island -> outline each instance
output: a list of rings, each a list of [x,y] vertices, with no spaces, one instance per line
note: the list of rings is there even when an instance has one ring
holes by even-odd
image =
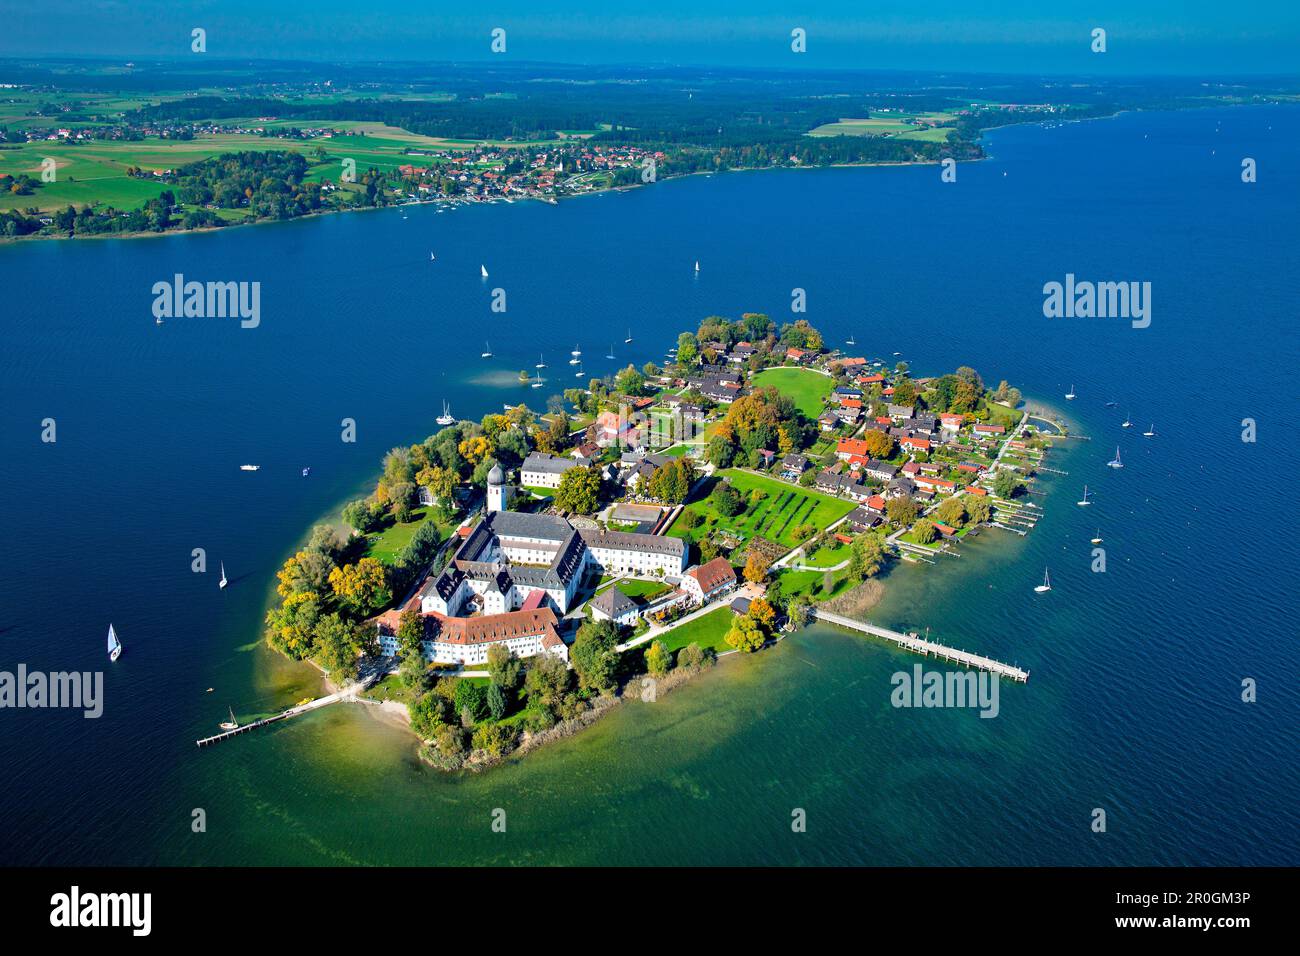
[[[342,507],[339,525],[321,524],[279,572],[279,603],[266,616],[268,643],[290,657],[314,661],[336,686],[398,715],[419,738],[422,758],[443,769],[484,768],[581,729],[627,697],[655,700],[727,655],[756,653],[815,620],[857,622],[882,596],[881,572],[892,562],[930,563],[985,526],[1024,535],[1042,513],[1024,494],[1061,429],[1020,409],[1022,395],[1004,380],[991,390],[970,366],[939,376],[915,377],[907,365],[831,347],[805,318],[780,325],[761,312],[734,320],[711,315],[694,331],[682,332],[661,365],[632,366],[551,397],[541,414],[520,403],[476,421],[454,421],[418,444],[391,450],[372,494]],[[904,648],[919,636],[895,635]]]

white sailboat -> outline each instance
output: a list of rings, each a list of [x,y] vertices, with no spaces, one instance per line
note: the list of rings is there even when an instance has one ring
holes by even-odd
[[[436,255],[431,250],[430,257],[430,261],[436,261]]]
[[[1074,400],[1076,396],[1074,389],[1073,384],[1071,384],[1069,392],[1064,395],[1066,400]]]
[[[1126,418],[1120,427],[1127,428],[1133,427],[1130,416],[1126,414]]]
[[[698,260],[696,260],[694,266],[694,271],[697,275],[700,271],[700,265]]]
[[[122,645],[116,634],[112,624],[110,622],[107,638],[107,649],[111,661],[115,662],[120,656],[122,649]]]
[[[260,465],[252,464],[244,464],[239,466],[240,470],[245,471],[256,471],[260,469]]]
[[[846,340],[846,344],[850,346],[856,346],[855,337],[851,334],[849,338]]]
[[[535,366],[538,370],[547,367],[544,361],[544,355],[539,355],[539,363]]]
[[[1079,506],[1088,506],[1093,503],[1088,498],[1088,488],[1086,484],[1085,487],[1082,499],[1075,503]]]
[[[437,423],[444,426],[454,424],[455,418],[450,412],[448,403],[444,401],[443,413],[436,420]]]
[[[489,274],[486,269],[485,265],[481,265],[481,278],[487,278]]]
[[[219,723],[220,730],[227,731],[237,729],[239,725],[233,713],[233,708],[229,708],[230,720]]]
[[[633,342],[633,338],[631,329],[629,328],[627,333],[627,337],[625,339],[625,344],[629,344]]]
[[[612,360],[616,359],[612,342],[611,344],[609,352],[606,356],[607,359]]]
[[[1154,424],[1152,423],[1149,429],[1143,433],[1144,437],[1155,437]]]
[[[1091,543],[1095,545],[1102,543],[1103,539],[1100,534],[1100,529],[1098,529],[1095,536],[1091,539]]]
[[[582,378],[585,374],[580,364],[578,369],[575,373],[575,378]]]
[[[490,342],[485,341],[485,349],[481,354],[481,358],[491,358],[493,354],[490,348]]]
[[[575,348],[571,351],[571,355],[575,357],[580,357],[582,354],[579,344],[575,344]]]
[[[1124,466],[1121,459],[1119,447],[1117,445],[1115,459],[1107,463],[1109,467],[1116,469],[1123,468]]]
[[[544,381],[540,373],[537,378],[533,382],[531,386],[534,389],[543,387]]]
[[[228,586],[228,580],[224,568],[224,564],[222,561],[220,565],[221,576],[219,583],[219,588],[224,589]]]
[[[1035,587],[1034,590],[1037,593],[1049,592],[1052,588],[1050,581],[1050,577],[1047,569],[1045,569],[1045,574],[1043,583],[1040,585]]]

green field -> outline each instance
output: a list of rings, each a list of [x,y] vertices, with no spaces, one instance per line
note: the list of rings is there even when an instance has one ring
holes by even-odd
[[[386,565],[393,565],[397,556],[410,542],[421,525],[428,520],[436,522],[436,512],[429,508],[417,508],[412,511],[412,520],[405,523],[392,523],[382,530],[367,535],[368,546],[367,556],[372,557]]]
[[[693,643],[697,643],[702,647],[715,649],[719,653],[732,649],[725,639],[726,634],[730,628],[735,614],[726,606],[715,610],[669,631],[658,639],[670,651],[674,651]]]
[[[752,377],[751,384],[756,387],[763,386],[775,387],[781,394],[788,395],[803,414],[815,420],[822,412],[825,406],[825,400],[832,390],[832,379],[828,376],[807,369],[791,368],[777,368],[762,371]]]
[[[928,112],[919,114],[899,113],[889,113],[866,118],[842,118],[836,122],[820,125],[806,135],[821,137],[828,136],[894,136],[898,138],[941,141],[946,141],[954,129],[936,127],[932,124],[951,122],[957,118],[951,113]]]
[[[687,508],[701,515],[705,519],[693,529],[686,530],[678,518],[668,534],[695,542],[715,531],[727,530],[746,540],[758,535],[790,548],[798,544],[792,533],[801,524],[811,524],[823,529],[855,508],[854,502],[839,499],[762,476],[732,469],[723,469],[717,475],[727,479],[746,498],[747,508],[734,517],[723,517],[714,511],[708,498],[690,503]],[[755,504],[748,502],[749,495],[755,488],[766,492],[766,497]]]

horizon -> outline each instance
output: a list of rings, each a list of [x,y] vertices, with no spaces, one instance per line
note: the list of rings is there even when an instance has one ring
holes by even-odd
[[[993,13],[959,0],[941,0],[919,12],[899,0],[877,3],[868,16],[846,0],[821,4],[817,11],[785,11],[780,0],[756,0],[741,17],[727,17],[721,5],[668,0],[652,17],[627,4],[615,9],[575,0],[541,14],[519,0],[505,0],[484,14],[441,16],[383,0],[368,8],[365,21],[340,0],[279,4],[274,14],[250,0],[184,10],[159,0],[139,0],[125,18],[112,3],[89,9],[71,0],[52,0],[39,16],[10,16],[0,44],[0,58],[187,58],[191,28],[207,30],[207,55],[214,59],[326,63],[464,63],[500,60],[575,66],[622,65],[632,67],[773,68],[1021,75],[1176,76],[1295,75],[1294,51],[1300,43],[1300,9],[1272,0],[1221,7],[1213,3],[1152,0],[1139,12],[1120,0],[1063,0],[1048,14],[1030,0],[1010,0]],[[508,43],[504,55],[490,51],[490,32],[505,28]],[[790,33],[796,26],[807,31],[806,53],[792,53]],[[1102,55],[1090,50],[1092,28],[1106,29],[1107,49]]]

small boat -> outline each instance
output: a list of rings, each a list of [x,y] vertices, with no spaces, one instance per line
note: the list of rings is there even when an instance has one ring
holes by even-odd
[[[571,358],[567,364],[573,365],[577,365],[581,363],[579,358]]]
[[[627,336],[625,339],[625,344],[629,344],[633,342],[633,338],[632,333],[630,327],[628,330]]]
[[[1105,402],[1105,407],[1111,408],[1117,406],[1117,402],[1111,401]]]
[[[485,265],[481,265],[481,278],[487,278],[489,274],[486,269]]]
[[[493,354],[490,348],[490,343],[485,341],[485,349],[481,354],[481,358],[491,358]]]
[[[571,355],[575,357],[581,357],[582,353],[579,346],[575,343],[575,350],[571,351]]]
[[[615,360],[616,356],[615,356],[613,348],[613,344],[611,344],[610,350],[606,357],[609,360]]]
[[[444,401],[443,413],[436,419],[437,424],[445,426],[453,424],[455,422],[455,418],[450,412],[448,403]]]
[[[430,257],[430,261],[436,261],[436,256],[431,250]]]
[[[1154,424],[1152,423],[1149,429],[1143,433],[1144,437],[1155,437]]]
[[[1088,506],[1093,503],[1088,498],[1088,489],[1086,484],[1085,487],[1082,499],[1075,503],[1079,506]]]
[[[206,693],[210,693],[214,692],[214,687],[210,687],[206,689]]]
[[[575,378],[582,378],[585,373],[580,367],[575,373]]]
[[[1073,400],[1077,397],[1074,391],[1073,384],[1071,384],[1070,389],[1064,396],[1066,400]]]
[[[302,470],[302,477],[306,477],[310,476],[311,471],[311,467],[304,467]]]
[[[157,316],[156,320],[156,324],[159,325],[163,324],[163,318]]]
[[[219,724],[220,730],[227,731],[237,729],[239,725],[233,713],[232,707],[229,711],[230,717],[229,721],[224,721]]]
[[[700,265],[698,260],[696,260],[694,266],[694,272],[698,274],[700,271]]]
[[[1102,543],[1103,539],[1100,535],[1100,530],[1098,529],[1095,536],[1091,539],[1091,543],[1095,545]]]
[[[117,636],[111,622],[110,624],[107,637],[107,648],[110,659],[113,663],[120,657],[122,650],[122,645]]]
[[[530,386],[535,389],[543,387],[544,383],[543,379],[539,376]]]
[[[544,356],[539,355],[539,363],[534,367],[541,369],[547,367],[544,361]]]
[[[1043,583],[1040,585],[1035,587],[1034,590],[1037,593],[1043,593],[1052,590],[1050,579],[1047,569],[1045,569],[1045,574]]]
[[[1120,454],[1120,448],[1117,446],[1115,459],[1107,463],[1110,468],[1119,469],[1124,467]]]
[[[228,580],[224,568],[224,563],[220,563],[221,577],[219,583],[219,588],[224,589],[228,586]]]
[[[260,469],[260,465],[252,464],[244,464],[239,466],[240,470],[245,471],[256,471]]]
[[[856,346],[856,342],[854,336],[851,334],[849,338],[846,340],[846,344],[850,346]]]
[[[1130,417],[1126,415],[1126,420],[1122,423],[1121,427],[1125,428],[1129,428],[1134,427]]]

